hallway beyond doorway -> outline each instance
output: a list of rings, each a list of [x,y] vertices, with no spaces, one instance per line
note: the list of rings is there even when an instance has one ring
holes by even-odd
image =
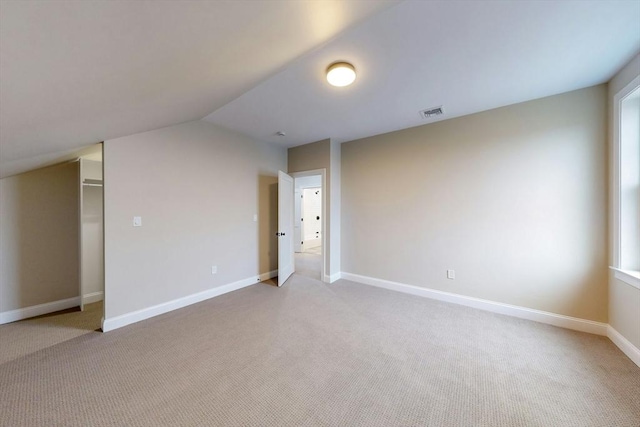
[[[320,245],[315,247],[309,248],[305,248],[303,252],[307,254],[322,255],[322,246]]]

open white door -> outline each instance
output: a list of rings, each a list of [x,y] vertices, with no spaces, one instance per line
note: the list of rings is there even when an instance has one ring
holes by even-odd
[[[292,177],[279,170],[278,183],[278,231],[276,234],[278,237],[278,286],[281,286],[291,275],[294,271],[294,248],[293,244],[294,230],[294,182]]]

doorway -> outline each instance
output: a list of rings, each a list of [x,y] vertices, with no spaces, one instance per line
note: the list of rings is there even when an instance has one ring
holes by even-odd
[[[80,168],[79,235],[79,279],[80,308],[87,322],[90,318],[92,324],[97,323],[96,329],[100,329],[104,311],[104,227],[103,214],[104,208],[102,144],[100,150],[94,153],[79,157]]]
[[[294,239],[295,273],[322,281],[324,276],[326,255],[325,234],[326,223],[325,208],[326,204],[324,170],[314,170],[310,171],[291,173],[294,180]]]
[[[13,177],[11,183],[16,190],[10,199],[15,218],[25,218],[32,215],[34,219],[26,226],[24,222],[17,222],[15,229],[21,231],[13,237],[17,247],[24,247],[28,243],[33,250],[19,253],[16,269],[24,265],[47,266],[51,277],[41,273],[42,280],[34,280],[29,276],[15,276],[21,279],[13,281],[10,289],[13,300],[18,302],[15,309],[0,313],[1,342],[12,342],[12,345],[0,345],[0,364],[22,357],[79,337],[99,331],[104,313],[103,222],[102,145],[83,149],[74,160]],[[40,300],[36,303],[20,305],[23,297],[38,293]]]

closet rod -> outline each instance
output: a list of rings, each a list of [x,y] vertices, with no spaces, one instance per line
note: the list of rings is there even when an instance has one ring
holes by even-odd
[[[82,181],[82,185],[93,186],[101,186],[103,185],[103,181],[100,179],[96,179],[86,178]]]

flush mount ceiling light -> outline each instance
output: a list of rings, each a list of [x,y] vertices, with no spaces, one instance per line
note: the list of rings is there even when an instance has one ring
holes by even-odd
[[[356,75],[355,69],[352,64],[345,62],[335,62],[328,67],[326,74],[327,80],[330,84],[334,86],[341,87],[347,86],[354,82]]]

